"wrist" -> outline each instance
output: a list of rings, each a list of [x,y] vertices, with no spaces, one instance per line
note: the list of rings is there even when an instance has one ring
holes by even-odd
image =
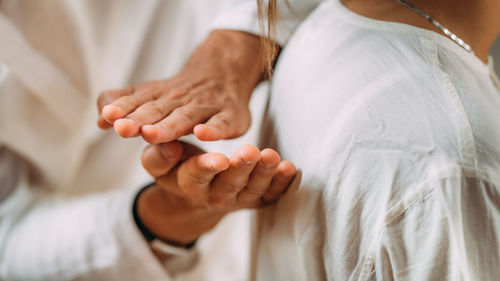
[[[165,223],[165,219],[161,219],[162,212],[167,211],[157,207],[159,202],[153,202],[157,199],[162,199],[163,191],[154,184],[150,184],[139,191],[134,201],[133,208],[133,216],[136,224],[146,240],[150,243],[154,242],[156,240],[163,242],[175,247],[180,247],[188,249],[193,247],[196,241],[197,237],[190,235],[184,235],[180,238],[171,238],[168,234],[168,226],[166,230],[164,226],[169,224]],[[150,199],[156,199],[153,201]],[[165,200],[162,203],[165,204]]]

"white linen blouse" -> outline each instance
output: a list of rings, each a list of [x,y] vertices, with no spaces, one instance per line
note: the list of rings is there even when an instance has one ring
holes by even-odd
[[[321,3],[292,35],[282,53],[277,65],[262,139],[264,143],[278,149],[283,158],[294,162],[302,173],[302,181],[275,206],[259,212],[257,224],[254,264],[257,280],[498,280],[500,273],[500,88],[491,63],[487,65],[446,37],[431,31],[404,24],[374,20],[354,13],[337,0]]]

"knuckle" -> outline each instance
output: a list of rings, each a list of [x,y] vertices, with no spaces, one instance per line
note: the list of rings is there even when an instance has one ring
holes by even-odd
[[[221,209],[226,207],[227,206],[227,202],[223,198],[217,197],[213,197],[208,200],[209,207],[210,206],[216,209]]]
[[[245,193],[248,197],[253,198],[257,198],[263,196],[265,194],[265,190],[260,189],[256,188],[246,188],[245,191]]]
[[[230,128],[232,126],[232,122],[230,121],[228,117],[219,117],[215,125],[216,126],[219,128]]]
[[[120,99],[121,102],[132,104],[137,104],[137,98],[133,95],[127,95],[129,96],[124,96],[121,98]]]
[[[240,191],[244,186],[245,185],[241,183],[236,181],[232,181],[234,182],[227,183],[221,186],[221,190],[226,193],[235,193]]]
[[[207,93],[199,95],[191,99],[191,103],[197,106],[206,106],[214,103],[216,100],[210,93]]]
[[[191,123],[195,122],[195,115],[193,111],[184,109],[178,109],[177,112],[176,112],[179,117],[186,120],[187,121]]]
[[[144,99],[144,98],[148,98],[151,97],[156,98],[160,95],[161,91],[159,87],[155,84],[154,84],[146,87],[140,91],[139,90],[136,94],[140,97]]]
[[[207,181],[200,173],[196,172],[192,172],[190,173],[189,174],[189,182],[194,185],[203,185],[207,183]]]
[[[150,112],[153,113],[160,115],[162,115],[163,114],[165,109],[163,104],[160,102],[156,100],[149,102],[146,109]]]

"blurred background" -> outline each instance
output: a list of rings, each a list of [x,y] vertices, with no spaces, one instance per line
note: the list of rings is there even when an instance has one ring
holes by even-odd
[[[496,41],[492,49],[491,53],[496,63],[495,64],[496,73],[499,74],[500,74],[500,36]]]

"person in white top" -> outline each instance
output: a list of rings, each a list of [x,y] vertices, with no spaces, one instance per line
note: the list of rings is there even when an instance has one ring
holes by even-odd
[[[137,190],[152,180],[140,166],[140,155],[145,145],[140,141],[123,141],[110,132],[99,131],[96,125],[95,101],[98,93],[104,89],[173,76],[183,65],[194,47],[208,34],[211,21],[219,5],[216,1],[148,1],[134,2],[112,1],[17,1],[1,0],[0,5],[0,135],[0,280],[169,280],[188,263],[180,264],[188,250],[159,243],[148,243],[138,227],[133,215],[133,205]],[[224,269],[224,277],[217,280],[239,280],[247,274],[245,262],[230,257],[245,250],[247,216],[236,215],[221,223],[229,226],[228,231],[214,237],[215,243],[220,239],[226,247],[210,251],[210,257],[222,256],[226,259],[215,264],[205,261],[199,270],[216,274]],[[242,174],[231,176],[246,183],[249,172],[256,171],[253,186],[260,189],[270,184],[281,160],[273,150],[260,151],[250,145],[237,152],[257,167],[246,165]],[[243,123],[246,127],[235,127],[239,132],[230,132],[221,138],[243,132],[249,124],[248,99],[254,85],[227,83],[236,92],[218,91],[218,97],[232,102],[230,106],[216,108],[233,110],[226,117]],[[168,81],[184,82],[206,74],[205,84],[218,85],[217,79],[231,78],[219,71],[217,77],[213,76],[214,65],[231,65],[231,52],[209,52],[212,68],[204,61],[197,71]],[[221,40],[224,45],[239,44],[235,51],[253,46],[241,43],[249,38],[258,40],[258,36],[220,30],[211,33],[203,43],[205,47]],[[205,154],[194,159],[222,161],[218,169],[223,169],[235,162],[220,154]],[[169,264],[162,264],[163,256],[158,259],[152,249],[155,245],[180,259],[169,259]],[[280,195],[287,182],[280,182],[265,199],[271,201]],[[234,152],[233,147],[240,144],[224,142],[221,146],[226,154]],[[232,204],[232,210],[241,207],[256,207],[250,204],[242,205]],[[206,90],[196,97],[207,97],[214,93]],[[184,171],[197,166],[187,160]],[[260,169],[257,163],[270,164],[270,169]],[[218,176],[218,187],[224,187],[224,179]],[[182,179],[188,183],[195,175],[187,175]],[[234,41],[224,40],[230,32]],[[230,174],[232,166],[219,176]],[[199,248],[204,249],[206,243],[200,240]],[[255,68],[254,61],[249,57],[251,68]],[[202,254],[200,260],[206,260],[206,255]],[[226,235],[238,238],[229,240]],[[245,136],[246,141],[253,139]]]
[[[500,151],[500,85],[487,51],[500,32],[500,3],[494,0],[464,1],[383,1],[333,0],[320,3],[291,36],[278,59],[273,79],[272,92],[262,132],[262,144],[277,149],[283,157],[294,162],[303,175],[277,204],[259,212],[254,231],[251,280],[497,280],[500,273]]]

